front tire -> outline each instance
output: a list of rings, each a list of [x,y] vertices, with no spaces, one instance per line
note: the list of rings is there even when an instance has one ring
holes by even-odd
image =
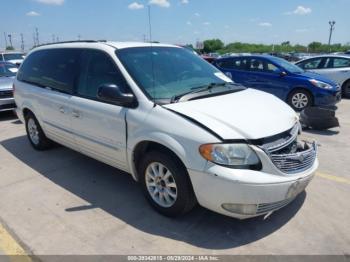
[[[288,104],[296,111],[301,111],[308,107],[312,105],[312,97],[308,91],[301,89],[296,89],[298,90],[294,90],[289,96],[288,100]]]
[[[33,113],[29,112],[25,117],[25,124],[26,128],[27,136],[31,144],[34,148],[35,149],[40,151],[48,149],[52,147],[52,141],[47,138],[44,133],[38,121],[34,115]]]
[[[343,84],[342,89],[342,93],[343,97],[348,98],[350,98],[350,80],[348,80]]]
[[[195,206],[196,201],[187,171],[181,162],[176,158],[166,152],[161,152],[153,151],[148,153],[142,161],[139,168],[140,180],[143,191],[147,199],[153,207],[160,213],[166,216],[173,217],[187,213]]]

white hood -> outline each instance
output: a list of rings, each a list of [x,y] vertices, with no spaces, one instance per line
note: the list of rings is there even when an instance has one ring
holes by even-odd
[[[248,89],[240,92],[225,95],[196,100],[165,105],[165,107],[187,116],[203,124],[216,133],[221,137],[225,139],[257,139],[267,137],[281,133],[293,127],[298,118],[295,112],[285,103],[276,97],[270,94],[252,89]]]

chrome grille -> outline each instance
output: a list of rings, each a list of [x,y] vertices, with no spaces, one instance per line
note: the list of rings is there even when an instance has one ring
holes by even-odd
[[[313,164],[316,158],[317,154],[317,147],[315,142],[312,145],[308,144],[304,145],[309,147],[305,151],[288,154],[270,154],[270,157],[275,166],[283,172],[288,174],[292,174],[296,173],[301,172],[310,168]]]
[[[0,98],[9,98],[13,97],[13,91],[11,90],[7,90],[5,91],[0,91]]]

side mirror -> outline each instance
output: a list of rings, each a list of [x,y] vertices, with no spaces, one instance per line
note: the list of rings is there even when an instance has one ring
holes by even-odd
[[[129,93],[123,93],[117,85],[113,84],[105,84],[101,86],[98,89],[97,97],[101,100],[106,102],[115,104],[121,106],[131,106],[134,104],[135,100],[134,95]]]

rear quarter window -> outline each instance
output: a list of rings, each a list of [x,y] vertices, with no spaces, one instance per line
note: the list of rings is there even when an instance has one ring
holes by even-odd
[[[350,59],[342,58],[334,58],[333,61],[333,67],[336,68],[350,67]]]
[[[80,57],[82,50],[78,49],[51,49],[47,50],[43,50],[37,51],[29,55],[25,60],[18,73],[17,80],[43,87],[49,87],[53,89],[67,93],[72,93],[78,74]]]

